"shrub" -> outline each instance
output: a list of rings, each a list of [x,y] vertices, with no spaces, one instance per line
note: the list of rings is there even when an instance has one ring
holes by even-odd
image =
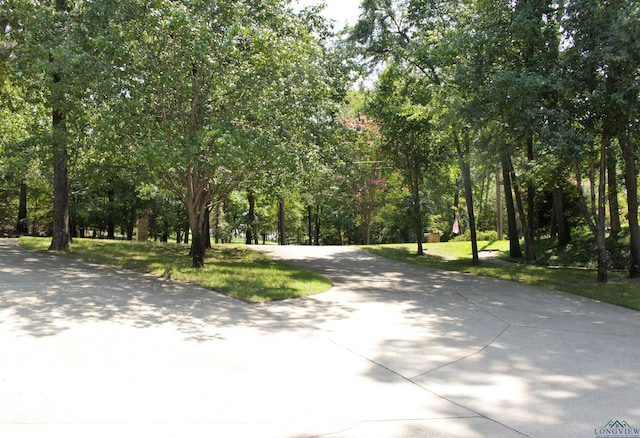
[[[494,241],[498,240],[496,231],[477,231],[476,235],[477,241]],[[471,241],[471,234],[468,229],[464,234],[457,236],[450,240],[455,241]]]

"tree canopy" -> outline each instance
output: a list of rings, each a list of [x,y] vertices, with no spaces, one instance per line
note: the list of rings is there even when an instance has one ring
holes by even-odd
[[[362,0],[360,20],[342,36],[335,33],[317,7],[295,12],[290,1],[57,0],[53,2],[9,0],[0,3],[0,185],[2,229],[52,235],[52,249],[68,250],[70,238],[91,229],[114,239],[116,225],[130,239],[138,217],[147,217],[159,236],[191,236],[193,267],[203,266],[210,235],[222,240],[244,231],[248,241],[278,233],[282,239],[312,244],[415,241],[421,254],[425,232],[451,238],[466,231],[473,243],[474,263],[478,263],[477,232],[498,231],[505,219],[513,257],[535,262],[540,235],[549,234],[563,247],[571,241],[571,228],[584,227],[593,234],[598,254],[598,280],[604,281],[612,262],[606,236],[629,233],[628,266],[632,278],[640,273],[640,230],[638,226],[637,172],[640,57],[640,6],[637,1],[453,0]],[[354,79],[364,71],[366,87],[354,89]]]

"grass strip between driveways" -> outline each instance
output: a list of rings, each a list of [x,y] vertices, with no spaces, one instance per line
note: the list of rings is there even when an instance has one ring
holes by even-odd
[[[207,252],[204,269],[192,269],[188,246],[168,243],[82,239],[74,239],[71,251],[62,255],[87,262],[134,270],[199,285],[204,287],[250,303],[259,303],[301,297],[323,292],[331,288],[333,283],[321,276],[286,264],[271,260],[257,252],[245,247],[233,245],[216,246]],[[21,237],[18,243],[25,248],[37,251],[46,251],[50,243],[50,238]]]
[[[589,269],[561,268],[553,268],[512,263],[512,264],[501,265],[481,260],[480,266],[471,266],[471,242],[426,243],[424,256],[416,256],[416,244],[369,245],[363,248],[373,253],[390,259],[417,264],[424,266],[514,281],[578,295],[640,311],[640,280],[629,278],[627,272],[609,271],[609,281],[605,284],[596,282],[596,271]],[[478,242],[480,250],[496,250],[503,254],[508,253],[508,241],[492,242]]]

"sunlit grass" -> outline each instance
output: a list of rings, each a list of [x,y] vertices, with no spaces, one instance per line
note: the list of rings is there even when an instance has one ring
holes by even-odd
[[[191,267],[191,260],[188,256],[189,248],[184,245],[150,242],[121,241],[86,239],[74,239],[71,252],[64,255],[83,261],[139,271],[180,281],[190,282],[247,302],[257,303],[301,297],[326,291],[332,287],[331,282],[322,276],[271,260],[260,254],[247,248],[236,246],[216,246],[207,252],[204,269],[195,269]],[[19,242],[25,248],[38,251],[47,250],[51,239],[42,238],[22,237]]]
[[[417,244],[387,245],[372,245],[364,247],[368,251],[387,258],[441,269],[509,280],[566,292],[634,309],[640,311],[640,280],[629,279],[625,272],[613,271],[609,272],[609,281],[605,284],[596,282],[596,271],[588,269],[552,268],[514,263],[503,265],[482,261],[479,266],[472,266],[471,246],[470,242],[448,242],[444,243],[425,244],[425,256],[416,256]],[[499,250],[499,258],[508,259],[508,241],[478,242],[478,250]]]

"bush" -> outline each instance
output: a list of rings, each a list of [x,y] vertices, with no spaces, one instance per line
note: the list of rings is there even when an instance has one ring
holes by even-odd
[[[494,241],[498,240],[496,231],[477,231],[476,234],[477,241]],[[468,229],[464,234],[455,237],[450,241],[471,241],[471,234]]]

